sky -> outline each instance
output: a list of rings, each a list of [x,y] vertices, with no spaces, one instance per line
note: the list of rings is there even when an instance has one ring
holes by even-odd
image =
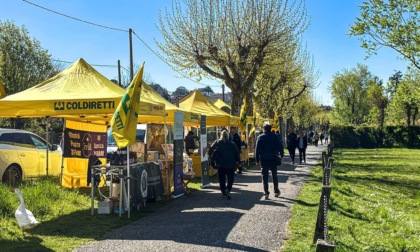
[[[128,32],[99,27],[71,19],[30,4],[32,3],[75,18],[97,24],[127,31],[130,27],[144,42],[133,36],[133,57],[135,65],[145,62],[145,71],[154,82],[158,83],[169,91],[173,91],[179,86],[184,86],[190,90],[210,85],[215,92],[221,92],[222,81],[203,79],[198,83],[191,81],[174,71],[152,52],[160,52],[155,41],[164,42],[158,28],[159,12],[171,7],[171,0],[127,0],[121,1],[87,0],[3,0],[0,10],[0,21],[12,21],[17,25],[26,27],[30,36],[38,40],[43,48],[48,50],[54,59],[67,62],[75,62],[78,58],[83,58],[101,73],[109,79],[118,79],[117,61],[120,60],[122,67],[129,68],[129,36]],[[372,74],[377,76],[386,83],[388,79],[396,70],[404,73],[408,63],[400,59],[399,54],[388,48],[381,48],[378,54],[367,59],[365,51],[361,47],[358,39],[347,35],[351,26],[360,14],[359,7],[363,0],[306,0],[306,9],[311,22],[302,39],[315,62],[315,68],[319,73],[319,85],[313,92],[317,101],[324,105],[334,105],[328,88],[331,83],[334,74],[346,69],[351,69],[356,67],[358,63],[366,65]],[[63,63],[66,68],[71,64]]]

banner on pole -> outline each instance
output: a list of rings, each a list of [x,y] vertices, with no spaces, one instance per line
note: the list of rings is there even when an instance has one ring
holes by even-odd
[[[208,148],[207,143],[207,139],[206,120],[206,116],[202,114],[200,124],[200,152],[201,158],[202,178],[202,188],[206,187],[210,185],[209,170],[208,158],[207,151]]]
[[[174,121],[174,172],[173,170],[174,178],[174,192],[173,197],[175,198],[184,195],[183,172],[183,151],[184,147],[183,140],[183,112],[175,112]]]

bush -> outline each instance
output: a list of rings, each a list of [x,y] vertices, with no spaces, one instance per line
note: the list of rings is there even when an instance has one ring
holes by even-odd
[[[331,140],[334,141],[335,146],[341,148],[375,148],[386,147],[390,148],[395,147],[420,148],[420,126],[411,126],[407,127],[403,126],[386,126],[383,131],[377,128],[372,127],[332,126],[330,129]]]

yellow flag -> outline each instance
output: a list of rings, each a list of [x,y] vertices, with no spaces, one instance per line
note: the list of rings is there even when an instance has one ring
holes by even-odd
[[[0,80],[0,98],[2,98],[6,96],[6,93],[2,82]]]
[[[134,143],[136,136],[137,120],[140,101],[140,97],[141,87],[143,82],[142,79],[143,74],[144,62],[142,66],[134,78],[131,82],[120,102],[113,116],[111,121],[112,133],[117,144],[118,148],[123,148],[130,145]]]
[[[242,107],[241,105],[240,116],[240,126],[239,124],[241,132],[244,132],[246,128],[246,120],[247,116],[246,109],[246,98],[245,96],[243,103]]]
[[[249,137],[251,137],[253,132],[256,130],[255,124],[250,131],[249,133]]]

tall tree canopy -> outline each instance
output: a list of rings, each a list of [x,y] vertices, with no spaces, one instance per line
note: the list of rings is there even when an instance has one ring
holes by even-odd
[[[207,0],[198,1],[194,0],[173,0],[172,9],[160,14],[160,28],[164,38],[164,43],[157,44],[166,55],[167,60],[171,63],[172,67],[190,75],[207,76],[222,80],[232,91],[232,114],[237,114],[241,100],[245,95],[246,91],[251,89],[262,67],[268,58],[274,58],[273,54],[278,55],[278,49],[288,50],[287,45],[304,31],[308,25],[305,6],[303,0],[288,1],[284,0],[221,0],[217,1]]]
[[[13,94],[24,90],[49,78],[59,70],[57,68],[52,62],[51,56],[46,49],[43,49],[38,41],[30,37],[26,28],[16,26],[13,22],[7,21],[4,22],[0,21],[0,80],[4,83],[4,87],[7,95]]]
[[[389,106],[389,111],[390,119],[398,124],[402,121],[405,121],[406,126],[415,125],[417,120],[420,104],[420,70],[411,67],[406,73],[398,86]]]
[[[394,49],[406,59],[412,62],[415,67],[420,69],[420,26],[420,5],[419,1],[411,0],[366,0],[360,7],[361,11],[361,15],[350,29],[350,35],[357,36],[361,36],[361,46],[366,49],[368,55],[376,54],[379,49],[384,46]]]
[[[342,71],[337,73],[333,76],[333,80],[330,87],[332,96],[334,99],[334,107],[333,116],[344,124],[352,124],[359,125],[364,122],[368,114],[369,108],[368,100],[366,99],[368,84],[374,77],[368,70],[367,66],[358,64],[357,67],[350,70],[345,69]]]
[[[165,99],[169,101],[171,100],[170,97],[169,93],[167,89],[162,87],[160,84],[152,82],[150,85],[150,87],[154,89],[157,93]]]

